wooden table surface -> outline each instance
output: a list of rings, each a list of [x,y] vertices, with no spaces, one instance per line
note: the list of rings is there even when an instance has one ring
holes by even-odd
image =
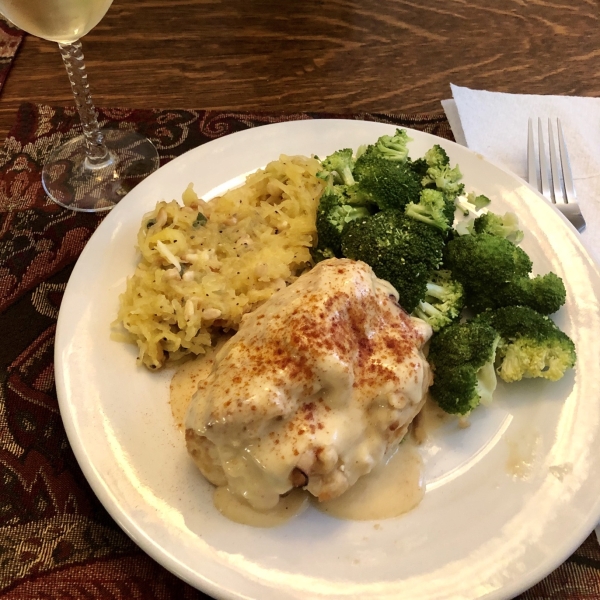
[[[449,82],[476,88],[502,91],[600,96],[600,2],[596,0],[448,0],[444,3],[410,0],[330,0],[279,1],[271,0],[116,0],[102,22],[83,39],[90,82],[96,104],[105,106],[284,110],[413,112],[441,110],[440,100],[450,96]],[[56,44],[30,36],[26,37],[0,98],[0,135],[4,137],[13,120],[16,107],[24,101],[66,105],[73,101]]]

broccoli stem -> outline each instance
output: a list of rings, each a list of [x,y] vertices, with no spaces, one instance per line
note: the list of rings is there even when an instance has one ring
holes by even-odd
[[[431,218],[417,208],[406,212],[411,217],[415,219],[425,223],[431,226],[437,227],[439,228],[438,224]]]
[[[439,300],[444,300],[447,293],[446,288],[437,284],[431,283],[433,282],[428,282],[427,285],[426,295],[431,296]]]
[[[444,317],[441,311],[428,302],[424,301],[420,301],[418,306],[417,311],[421,311],[421,312],[429,317]]]
[[[353,185],[355,182],[351,169],[349,167],[345,167],[341,173],[338,172],[342,179],[345,185]]]
[[[455,201],[457,207],[462,211],[465,216],[470,214],[472,212],[477,213],[477,207],[465,198],[460,196]]]

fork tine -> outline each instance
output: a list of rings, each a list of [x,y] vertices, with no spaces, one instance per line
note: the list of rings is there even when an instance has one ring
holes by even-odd
[[[552,179],[556,191],[550,186],[549,169],[545,148],[544,136],[542,126],[542,121],[538,117],[538,156],[540,171],[538,180],[537,168],[535,157],[535,143],[532,119],[528,119],[527,161],[529,183],[536,186],[541,193],[564,215],[579,232],[585,231],[586,223],[583,215],[575,198],[575,193],[567,150],[560,120],[557,119],[558,144],[560,149],[560,157],[557,152],[551,121],[548,119],[549,147],[549,152],[552,165]],[[558,203],[554,201],[555,193]]]
[[[561,167],[555,143],[551,120],[548,118],[548,125],[549,147],[552,182],[553,198],[555,203],[565,203],[565,199],[561,181]]]
[[[535,153],[535,145],[534,140],[532,119],[529,117],[528,124],[528,131],[527,154],[528,178],[529,183],[534,186],[539,192],[540,188],[540,184],[537,171],[537,163]]]
[[[558,138],[560,155],[563,173],[563,179],[565,190],[565,202],[574,202],[576,199],[576,195],[569,158],[560,119],[557,119]]]
[[[552,202],[553,202],[549,178],[549,171],[548,164],[546,159],[544,138],[541,119],[538,117],[538,146],[540,170],[540,190],[543,195]]]

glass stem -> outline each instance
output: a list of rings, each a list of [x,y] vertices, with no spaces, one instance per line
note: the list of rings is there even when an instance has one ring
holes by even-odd
[[[111,160],[110,155],[103,141],[103,136],[100,130],[97,118],[97,113],[92,100],[85,65],[81,42],[79,40],[73,43],[64,44],[59,43],[60,52],[68,75],[78,112],[82,123],[86,146],[86,162],[90,168],[97,168],[107,165]]]

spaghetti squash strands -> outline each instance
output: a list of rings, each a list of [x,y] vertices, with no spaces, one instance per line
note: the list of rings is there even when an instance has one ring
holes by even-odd
[[[310,249],[315,235],[316,208],[324,183],[315,176],[320,167],[315,158],[283,156],[250,175],[244,184],[207,203],[197,197],[190,185],[183,195],[183,203],[160,201],[154,210],[143,217],[137,241],[141,256],[134,274],[128,279],[126,291],[120,296],[120,308],[115,325],[124,327],[127,332],[115,336],[138,345],[138,361],[152,370],[190,354],[203,354],[217,331],[236,330],[244,314],[250,312],[274,293],[292,282],[311,265]]]

